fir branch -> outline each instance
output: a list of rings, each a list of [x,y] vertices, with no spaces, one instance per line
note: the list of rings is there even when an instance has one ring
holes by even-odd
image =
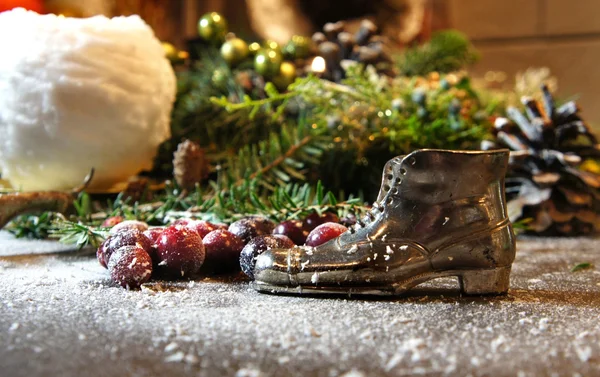
[[[274,106],[276,105],[285,107],[287,100],[295,96],[297,94],[292,92],[279,93],[272,82],[268,82],[265,86],[265,93],[269,96],[266,98],[252,100],[250,96],[246,95],[243,96],[243,102],[235,103],[230,102],[226,97],[222,96],[220,98],[212,97],[210,99],[211,103],[223,107],[229,112],[233,112],[244,109],[245,110],[249,109],[249,119],[254,120],[257,114],[266,106]],[[276,111],[275,114],[279,114]]]
[[[447,73],[462,69],[466,66],[475,62],[479,59],[479,54],[473,47],[466,36],[455,30],[448,30],[434,34],[429,42],[423,45],[408,49],[399,59],[398,66],[401,73],[406,76],[423,76],[432,72]]]
[[[351,213],[359,216],[369,209],[362,205],[361,198],[350,198],[337,197],[330,191],[326,192],[319,181],[315,187],[308,184],[288,184],[281,187],[277,187],[271,195],[262,198],[256,194],[257,182],[255,178],[254,180],[245,180],[240,186],[233,186],[227,191],[221,191],[214,194],[214,200],[207,205],[205,201],[201,206],[193,207],[186,211],[168,211],[165,217],[167,221],[182,217],[191,217],[220,222],[231,222],[248,215],[263,215],[277,222],[286,220],[302,218],[313,212],[321,214],[325,212],[334,212],[341,216]]]
[[[296,144],[292,145],[284,154],[278,157],[265,166],[257,172],[251,174],[249,178],[254,179],[258,177],[266,174],[273,169],[283,164],[286,160],[290,158],[301,148],[308,144],[312,140],[312,136],[306,136]],[[240,185],[241,180],[235,183]]]
[[[54,227],[50,232],[50,237],[59,239],[59,242],[66,244],[75,244],[80,249],[86,246],[91,246],[96,248],[105,240],[109,233],[107,229],[96,228],[85,224],[64,220],[57,220]]]
[[[62,215],[50,212],[45,212],[39,215],[22,215],[12,220],[5,228],[9,232],[17,238],[44,239],[48,238],[53,227],[53,222],[58,218],[62,218]]]
[[[241,148],[235,157],[229,157],[227,161],[222,164],[215,190],[228,189],[231,185],[238,186],[248,180],[256,180],[259,186],[272,193],[277,186],[284,185],[294,180],[301,181],[306,179],[305,171],[310,164],[318,164],[318,159],[325,147],[324,140],[309,126],[302,122],[295,126],[283,125],[279,133],[271,133],[268,139],[259,143]]]

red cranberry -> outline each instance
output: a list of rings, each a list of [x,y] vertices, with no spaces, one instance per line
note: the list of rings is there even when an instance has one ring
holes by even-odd
[[[305,243],[308,232],[302,229],[302,222],[297,220],[289,220],[281,223],[277,225],[273,231],[273,234],[285,235],[293,241],[297,245],[302,245]]]
[[[348,229],[346,227],[338,223],[328,222],[329,223],[322,224],[315,228],[308,236],[306,241],[306,245],[314,247],[321,245],[337,237]]]
[[[166,227],[152,227],[142,233],[151,241],[151,247],[149,253],[152,259],[156,263],[158,263],[157,256],[157,247],[158,241],[163,232]]]
[[[141,232],[143,232],[148,229],[148,225],[144,222],[139,221],[135,220],[127,220],[122,222],[121,222],[112,227],[110,231],[110,234],[115,234],[125,230],[137,229]]]
[[[239,270],[239,259],[241,250],[244,248],[244,244],[240,238],[227,230],[217,229],[209,233],[204,237],[203,242],[205,247],[206,255],[203,271],[218,272],[225,272]]]
[[[205,249],[201,239],[198,233],[182,225],[171,225],[164,230],[157,243],[157,259],[159,262],[157,266],[158,271],[172,277],[184,277],[194,275],[200,270],[205,258]]]
[[[104,221],[100,227],[111,228],[125,220],[124,217],[120,216],[113,216],[104,220]]]
[[[98,262],[99,262],[102,267],[107,268],[107,266],[105,260],[104,243],[102,243],[98,248],[96,254]]]
[[[214,230],[219,229],[216,225],[204,220],[194,220],[189,222],[186,226],[191,229],[197,232],[201,238],[204,238],[206,235]]]
[[[167,227],[152,227],[142,233],[151,241],[152,245],[157,245],[160,236],[166,228]]]
[[[294,247],[295,246],[296,246],[294,242],[288,237],[284,235],[274,235],[274,237],[278,240],[279,244],[278,248],[285,248],[285,249]]]
[[[229,227],[229,225],[223,223],[220,223],[216,224],[212,224],[214,225],[218,228],[217,229],[225,230],[227,231]]]
[[[186,218],[179,218],[170,225],[182,225],[187,227],[197,232],[200,236],[202,238],[211,231],[217,229],[217,225],[214,224],[207,221],[202,220],[198,220]]]
[[[152,260],[145,250],[137,246],[123,246],[114,252],[109,262],[108,267],[112,280],[127,289],[135,289],[140,287],[140,285],[146,282],[150,279],[152,272]]]
[[[273,222],[264,217],[258,216],[252,216],[250,217],[243,218],[231,224],[228,230],[242,239],[242,241],[246,244],[252,239],[258,236],[269,235],[271,234],[275,226]]]
[[[356,216],[353,214],[348,214],[340,219],[339,223],[347,227],[352,226],[356,224],[357,220]]]
[[[108,266],[112,254],[118,249],[124,246],[138,246],[145,250],[149,254],[151,251],[152,242],[138,229],[130,229],[130,230],[118,232],[118,233],[109,235],[100,247],[103,251],[96,254],[104,254],[104,264],[102,265]]]
[[[327,212],[320,216],[316,213],[312,213],[305,218],[303,222],[303,229],[308,232],[310,232],[320,225],[329,222],[335,222],[335,223],[339,222],[339,218],[335,213]]]
[[[274,248],[290,248],[295,246],[293,242],[288,237],[281,235],[268,235],[266,236],[258,236],[251,240],[243,249],[240,255],[240,266],[243,272],[252,279],[254,278],[253,272],[256,260],[257,257],[265,251]]]

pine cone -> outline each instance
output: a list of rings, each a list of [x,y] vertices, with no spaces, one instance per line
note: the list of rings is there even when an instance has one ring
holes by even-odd
[[[352,34],[346,31],[346,24],[342,21],[334,23],[328,23],[324,25],[323,32],[318,32],[313,35],[312,40],[317,47],[317,54],[326,60],[326,71],[323,77],[330,80],[338,82],[342,80],[345,76],[344,66],[350,65],[349,62],[353,62],[374,66],[378,73],[387,75],[394,76],[393,65],[393,61],[388,50],[386,38],[378,35],[378,28],[372,21],[364,19],[361,23],[360,27],[356,33]],[[342,60],[346,63],[342,66]]]
[[[127,186],[123,193],[123,199],[126,200],[128,199],[131,203],[151,200],[152,193],[149,189],[149,179],[142,177],[138,177],[134,180],[129,181]]]
[[[522,98],[525,109],[526,116],[514,107],[507,110],[508,116],[513,122],[505,118],[498,118],[495,123],[496,143],[484,142],[482,149],[492,149],[498,147],[505,147],[511,150],[506,183],[509,215],[512,221],[523,219],[532,219],[528,226],[530,232],[542,235],[580,235],[595,232],[600,228],[600,175],[582,170],[581,166],[586,160],[591,161],[600,158],[600,153],[596,139],[580,116],[578,106],[573,102],[569,102],[557,108],[547,86],[542,85],[543,101],[537,101],[527,97]]]
[[[202,148],[197,144],[189,140],[185,140],[179,144],[177,149],[174,154],[173,164],[174,168],[173,172],[174,178],[178,185],[184,190],[190,190],[194,188],[196,183],[199,183],[200,181],[208,176],[208,165]]]

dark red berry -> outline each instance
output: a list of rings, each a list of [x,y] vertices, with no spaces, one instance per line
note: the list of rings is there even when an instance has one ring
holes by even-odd
[[[145,250],[137,246],[123,246],[114,252],[109,262],[108,267],[112,280],[127,289],[136,289],[149,280],[152,274],[153,267],[151,258]]]
[[[172,222],[170,225],[184,225],[184,226],[188,225],[191,221],[195,221],[194,219],[188,218],[179,218]]]
[[[118,233],[109,235],[108,237],[100,247],[104,256],[104,265],[108,266],[112,254],[118,249],[124,246],[138,246],[145,250],[149,254],[151,251],[152,242],[141,232],[137,229],[132,229],[118,232]]]
[[[270,235],[276,225],[271,221],[264,217],[258,216],[251,216],[249,217],[243,218],[231,224],[228,229],[232,233],[240,237],[245,244],[257,236]]]
[[[120,216],[113,216],[104,220],[104,221],[100,227],[111,228],[125,220],[124,217]]]
[[[313,230],[308,236],[306,241],[306,245],[314,247],[321,245],[333,239],[337,238],[340,234],[344,233],[347,229],[346,227],[337,223],[329,222],[320,225]]]
[[[303,229],[308,232],[310,232],[320,225],[329,222],[339,222],[339,218],[335,213],[327,212],[320,216],[316,213],[312,213],[305,218],[303,222]]]
[[[156,264],[158,263],[157,252],[157,247],[158,241],[163,232],[166,227],[152,227],[142,233],[151,241],[151,247],[149,253],[152,259]]]
[[[166,228],[167,227],[152,227],[142,233],[151,241],[152,245],[157,245],[160,236]]]
[[[216,225],[204,220],[194,220],[189,222],[186,226],[191,229],[195,231],[199,234],[200,238],[204,238],[207,234],[214,230],[219,229]]]
[[[244,244],[240,238],[227,230],[217,229],[209,233],[204,237],[203,242],[205,248],[206,254],[205,262],[203,267],[203,271],[214,272],[218,273],[239,270],[239,265],[240,251],[244,248]]]
[[[201,239],[198,233],[182,225],[171,225],[165,229],[159,238],[157,245],[157,257],[158,263],[157,268],[158,272],[171,277],[187,277],[198,273],[205,259],[205,249]]]
[[[330,222],[339,223],[339,218],[337,214],[330,212],[325,212],[321,217],[321,218],[324,224],[325,223]]]
[[[293,241],[297,245],[303,245],[309,233],[302,228],[302,222],[297,220],[289,220],[281,223],[277,225],[273,231],[273,234],[285,235]]]
[[[356,216],[353,214],[348,214],[340,219],[339,223],[347,227],[351,226],[355,224],[356,224],[357,220]]]
[[[115,234],[120,232],[123,231],[134,229],[136,229],[142,232],[148,229],[148,225],[147,223],[135,220],[127,220],[119,223],[112,227],[110,231],[110,234]]]
[[[275,238],[278,239],[279,244],[278,248],[285,248],[285,249],[294,247],[295,246],[296,246],[294,242],[288,237],[284,235],[274,235]]]
[[[321,220],[319,215],[316,213],[312,213],[306,217],[303,222],[303,228],[304,230],[309,232],[311,231],[319,225],[321,224]]]
[[[256,260],[258,256],[267,250],[275,248],[289,248],[294,247],[294,243],[287,237],[282,235],[268,235],[266,236],[258,236],[251,240],[243,249],[240,255],[240,266],[243,272],[251,278],[254,278],[253,272]]]
[[[104,243],[98,247],[96,254],[97,258],[97,259],[101,266],[105,268],[107,268],[106,262],[105,262]]]
[[[218,228],[216,229],[227,230],[228,230],[229,226],[229,225],[223,223],[220,223],[216,224],[212,224],[214,225]]]

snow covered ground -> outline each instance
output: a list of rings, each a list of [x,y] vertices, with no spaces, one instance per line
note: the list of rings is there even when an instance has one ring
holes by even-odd
[[[241,276],[173,283],[155,282],[138,291],[127,291],[111,283],[107,272],[91,257],[56,254],[65,248],[52,242],[17,241],[0,232],[0,376],[143,376],[158,375],[181,376],[339,376],[352,377],[421,375],[500,376],[569,375],[600,375],[600,272],[593,268],[577,272],[569,271],[577,263],[590,262],[600,267],[600,239],[525,239],[520,241],[511,279],[511,292],[505,297],[460,297],[455,279],[443,279],[429,284],[400,299],[309,298],[266,295],[255,292]]]

